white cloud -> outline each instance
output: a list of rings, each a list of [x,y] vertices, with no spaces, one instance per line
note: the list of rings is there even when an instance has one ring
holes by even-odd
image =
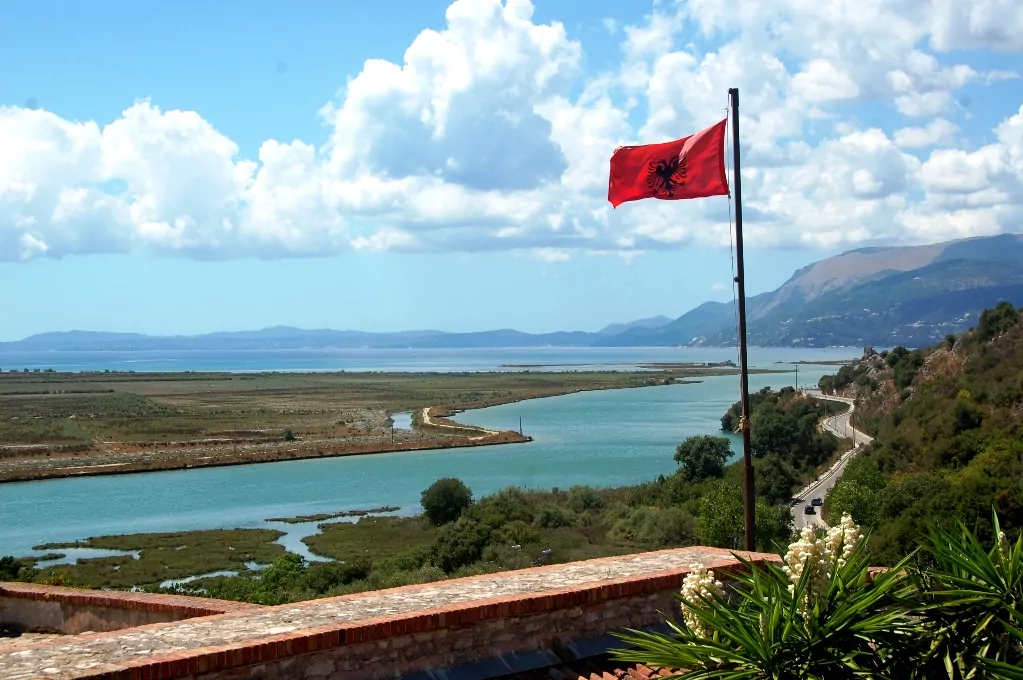
[[[720,283],[716,283],[711,286],[711,291],[716,293],[720,293],[727,292],[731,290],[731,286],[724,284]]]
[[[894,140],[897,147],[909,149],[952,145],[956,134],[959,130],[958,126],[945,119],[938,118],[933,120],[926,127],[909,127],[896,130],[894,134]]]
[[[536,248],[531,250],[532,257],[540,261],[549,263],[564,262],[571,259],[571,252],[565,249],[549,248]]]
[[[200,258],[309,256],[346,250],[508,250],[553,263],[579,252],[616,255],[629,263],[647,249],[728,244],[731,225],[726,199],[672,203],[648,200],[611,210],[606,201],[607,160],[616,145],[681,137],[725,117],[727,88],[740,87],[746,236],[750,245],[831,249],[879,240],[910,242],[1020,228],[1023,205],[1023,117],[1017,100],[989,139],[965,133],[954,121],[960,89],[995,84],[1018,77],[1013,71],[982,69],[966,50],[1023,51],[1023,5],[1009,0],[764,0],[692,0],[681,4],[657,3],[639,26],[609,16],[603,27],[621,41],[621,64],[609,73],[586,73],[583,47],[560,22],[536,23],[528,0],[455,0],[447,10],[444,29],[421,31],[397,63],[372,58],[320,112],[331,133],[322,149],[300,141],[266,140],[254,160],[241,157],[236,143],[197,112],[162,110],[157,102],[137,101],[113,121],[73,122],[43,110],[0,107],[0,261],[151,249]],[[855,107],[865,104],[899,121],[891,125],[861,124]]]

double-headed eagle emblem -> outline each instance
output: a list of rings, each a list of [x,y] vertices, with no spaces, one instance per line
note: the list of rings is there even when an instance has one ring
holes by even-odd
[[[686,155],[684,151],[680,155],[649,162],[646,180],[647,187],[657,196],[668,198],[672,198],[674,189],[685,184],[687,178]]]

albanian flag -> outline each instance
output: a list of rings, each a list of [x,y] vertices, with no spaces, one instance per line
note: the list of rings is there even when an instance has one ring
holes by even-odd
[[[614,207],[626,202],[649,198],[676,200],[725,195],[729,193],[725,170],[724,153],[724,142],[726,119],[693,135],[675,141],[658,144],[618,147],[611,156],[608,199]]]

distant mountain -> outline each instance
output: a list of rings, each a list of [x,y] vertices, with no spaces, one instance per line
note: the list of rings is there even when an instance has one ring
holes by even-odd
[[[802,268],[776,290],[747,298],[748,338],[752,346],[793,346],[797,347],[927,345],[974,325],[981,311],[1004,300],[1023,305],[1023,235],[1005,234],[922,246],[856,249]],[[463,333],[423,330],[382,333],[320,329],[308,330],[282,326],[255,331],[220,332],[194,336],[155,337],[137,334],[76,331],[38,334],[17,342],[0,343],[0,350],[248,350],[349,348],[470,348],[525,347],[730,346],[736,342],[736,312],[732,303],[706,302],[673,320],[660,316],[607,326],[597,333],[574,331],[534,334],[508,329]]]
[[[598,335],[617,335],[634,328],[655,329],[672,322],[672,318],[662,315],[637,320],[626,323],[621,323],[611,324],[598,331]]]
[[[127,351],[158,350],[258,350],[281,349],[367,348],[383,349],[406,348],[474,348],[499,347],[590,346],[598,335],[579,331],[532,334],[506,329],[472,333],[448,333],[431,330],[378,333],[324,329],[310,330],[280,326],[256,331],[218,332],[194,336],[150,336],[138,334],[75,331],[43,333],[15,342],[0,343],[0,350]]]
[[[748,340],[753,346],[849,346],[905,344],[911,346],[935,343],[948,333],[962,331],[975,323],[980,311],[1004,299],[1016,303],[1023,302],[1023,235],[1007,234],[921,246],[856,249],[800,269],[777,290],[747,298]],[[603,346],[732,345],[736,340],[736,321],[732,303],[708,302],[657,329],[632,329],[612,337],[602,337],[595,343]]]
[[[732,303],[706,302],[671,322],[656,328],[648,328],[636,327],[612,337],[600,337],[594,344],[598,346],[671,346],[691,344],[694,340],[720,329],[733,317],[733,308]]]

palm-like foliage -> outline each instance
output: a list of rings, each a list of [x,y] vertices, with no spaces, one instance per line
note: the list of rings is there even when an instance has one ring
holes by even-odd
[[[934,675],[943,670],[952,680],[993,676],[1023,680],[1023,633],[1019,632],[1023,623],[1023,534],[1012,545],[1004,538],[997,515],[993,513],[994,534],[998,539],[992,548],[986,550],[975,534],[961,522],[950,530],[932,528],[926,546],[932,565],[919,568],[913,576],[915,588],[911,609],[926,622],[932,644],[928,662]]]
[[[734,577],[731,598],[715,597],[690,601],[680,597],[683,606],[694,612],[705,630],[713,631],[707,638],[670,621],[673,634],[630,631],[620,637],[632,647],[614,653],[618,659],[656,666],[692,669],[684,677],[725,679],[754,678],[788,679],[795,678],[912,678],[919,657],[917,625],[897,603],[905,596],[905,583],[902,575],[905,563],[870,580],[867,555],[861,545],[835,570],[825,591],[813,594],[809,568],[795,585],[779,566],[770,563],[761,567],[739,557],[746,570]]]

